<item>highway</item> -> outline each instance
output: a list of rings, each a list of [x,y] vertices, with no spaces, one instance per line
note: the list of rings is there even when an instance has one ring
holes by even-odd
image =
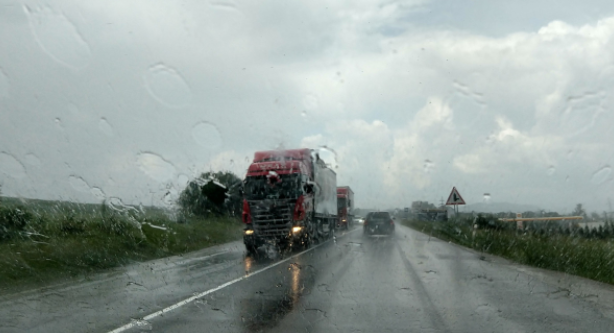
[[[272,249],[254,257],[247,256],[241,242],[234,242],[178,257],[137,264],[94,276],[88,280],[0,297],[0,332],[324,332],[612,332],[614,325],[614,287],[576,277],[515,264],[503,259],[471,251],[398,225],[393,237],[364,237],[360,228],[337,233],[335,239],[319,244],[304,252],[275,253]]]

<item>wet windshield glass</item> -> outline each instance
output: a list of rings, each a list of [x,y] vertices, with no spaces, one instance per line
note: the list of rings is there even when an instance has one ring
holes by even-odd
[[[288,174],[286,175],[279,175],[272,179],[271,177],[263,176],[254,176],[246,177],[244,184],[244,190],[246,199],[250,200],[271,199],[290,199],[297,198],[303,194],[303,190],[301,180],[302,179],[300,174]]]
[[[614,332],[614,0],[299,0],[0,0],[0,333],[91,332],[95,333],[178,332]]]

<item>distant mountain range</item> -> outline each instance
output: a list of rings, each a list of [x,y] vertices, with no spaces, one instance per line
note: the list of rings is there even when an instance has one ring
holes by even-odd
[[[528,211],[533,211],[535,212],[540,210],[539,206],[521,204],[517,204],[502,202],[491,202],[487,203],[483,202],[484,203],[476,203],[458,207],[460,212],[471,212],[471,211],[487,213],[492,213],[507,212],[520,213]]]

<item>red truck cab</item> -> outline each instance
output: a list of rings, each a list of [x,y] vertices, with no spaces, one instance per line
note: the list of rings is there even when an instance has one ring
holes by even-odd
[[[242,219],[245,225],[244,242],[248,251],[253,253],[259,246],[269,242],[281,246],[296,244],[309,244],[315,239],[325,238],[330,236],[337,217],[335,203],[336,174],[322,162],[316,152],[310,149],[293,149],[289,150],[262,151],[254,153],[254,160],[248,168],[243,185],[243,206]]]
[[[341,187],[337,187],[337,199],[338,221],[337,226],[343,228],[348,228],[353,225],[354,192],[352,190],[349,186],[343,186]]]

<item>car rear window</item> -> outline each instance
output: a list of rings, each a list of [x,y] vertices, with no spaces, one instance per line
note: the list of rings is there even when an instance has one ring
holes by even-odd
[[[375,212],[377,213],[372,213],[372,216],[371,214],[370,218],[385,219],[389,219],[390,217],[389,213],[385,212]]]

